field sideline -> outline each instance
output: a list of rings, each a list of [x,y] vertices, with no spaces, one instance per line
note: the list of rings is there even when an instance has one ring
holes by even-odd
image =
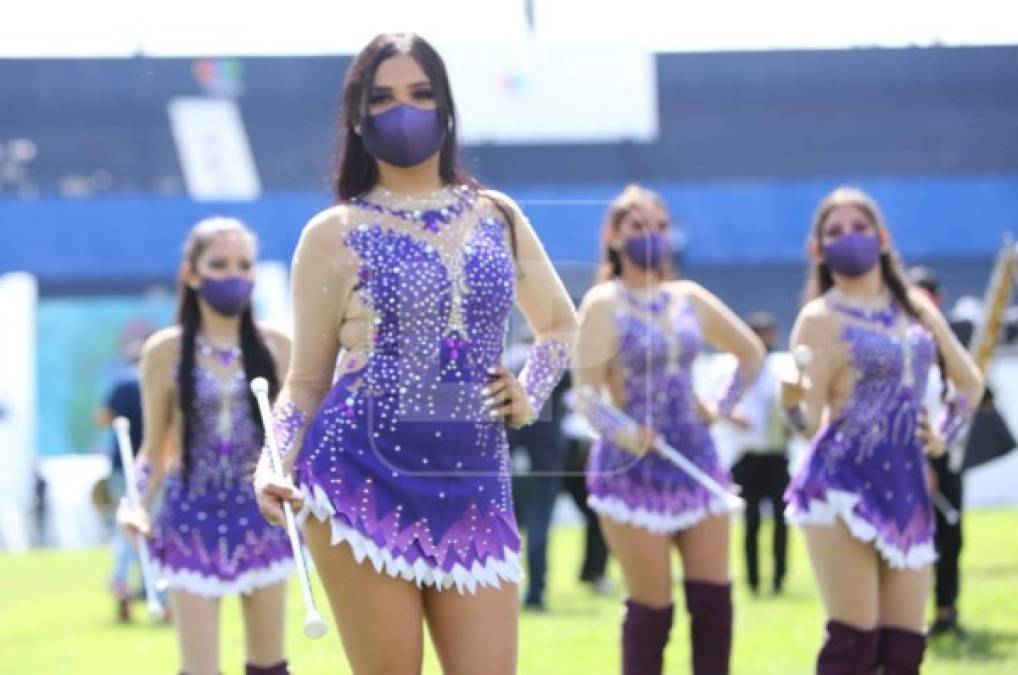
[[[113,607],[104,585],[110,559],[105,549],[74,552],[44,552],[21,556],[0,555],[0,673],[7,675],[98,675],[102,674],[163,675],[177,671],[175,645],[171,629],[146,623],[142,604],[135,605],[135,624],[124,628],[113,623]],[[968,514],[966,523],[961,612],[971,636],[964,643],[948,638],[932,644],[922,673],[932,675],[1004,675],[1018,672],[1018,510],[992,510]],[[581,531],[565,527],[553,534],[548,614],[523,614],[521,627],[519,672],[524,675],[610,674],[618,671],[618,627],[621,595],[597,598],[573,581],[581,549]],[[742,561],[736,557],[736,618],[733,675],[808,675],[821,637],[823,617],[813,586],[800,536],[791,536],[790,570],[786,593],[778,599],[767,594],[752,598],[741,581]],[[299,633],[303,615],[295,582],[288,608],[288,649],[294,672],[300,675],[347,673],[334,627],[318,642],[309,641]],[[243,644],[238,603],[231,600],[224,605],[222,673],[232,675],[242,672]],[[688,653],[682,595],[677,597],[677,621],[667,653],[666,673],[688,673]],[[425,673],[440,673],[436,661],[428,651]],[[319,602],[325,608],[324,594],[318,589]],[[764,578],[769,574],[769,561],[765,559]],[[769,550],[769,541],[761,543],[761,551]]]

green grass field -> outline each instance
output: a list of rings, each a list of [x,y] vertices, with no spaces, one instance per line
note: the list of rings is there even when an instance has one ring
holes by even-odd
[[[113,606],[103,586],[109,563],[107,551],[92,550],[80,552],[52,552],[0,557],[0,673],[7,675],[111,674],[160,675],[176,672],[175,644],[171,627],[148,624],[138,604],[135,624],[125,627],[113,623]],[[932,675],[1018,674],[1018,537],[1018,510],[978,512],[967,516],[961,611],[971,636],[962,643],[949,638],[931,645],[923,672]],[[617,672],[620,597],[596,597],[573,581],[580,552],[581,532],[562,528],[553,536],[548,614],[523,614],[521,625],[520,672],[524,674],[609,674]],[[737,675],[808,675],[821,637],[823,617],[799,536],[793,536],[789,578],[784,596],[752,598],[737,582],[733,672]],[[348,673],[335,630],[319,642],[309,641],[300,634],[302,611],[295,582],[289,607],[288,651],[295,672],[301,675]],[[243,645],[238,602],[227,601],[224,614],[223,672],[227,675],[242,673]],[[666,673],[688,673],[688,651],[684,612],[680,611],[668,650]],[[433,654],[428,654],[425,673],[439,673]],[[326,604],[319,588],[319,603]]]

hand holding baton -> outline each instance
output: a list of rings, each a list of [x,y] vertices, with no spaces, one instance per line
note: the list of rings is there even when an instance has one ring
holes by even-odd
[[[137,485],[135,472],[134,455],[129,432],[131,423],[124,417],[117,417],[113,422],[113,427],[116,435],[119,452],[124,472],[126,485],[128,502],[133,511],[141,510],[141,501]],[[163,617],[164,611],[156,590],[154,574],[146,540],[142,534],[137,537],[137,545],[149,615],[155,617]]]
[[[801,403],[807,391],[809,385],[806,375],[806,369],[813,360],[814,355],[812,349],[803,343],[793,348],[791,356],[796,369],[795,379],[792,380],[782,377],[780,384],[780,404],[783,417],[787,425],[796,432],[807,436],[807,425]]]
[[[806,369],[813,360],[813,351],[808,345],[800,344],[795,347],[792,354],[794,362],[797,368],[798,373],[796,382],[799,386],[803,385]]]
[[[303,632],[309,638],[318,639],[326,633],[327,628],[316,607],[304,558],[302,545],[299,536],[292,508],[289,502],[283,501],[283,507],[287,530],[294,558],[296,562],[306,612]],[[273,472],[282,477],[284,473],[273,422],[273,418],[268,396],[269,388],[267,380],[261,377],[251,380],[250,387],[256,398],[260,415],[264,428],[269,457]]]
[[[711,476],[705,473],[689,459],[667,443],[664,439],[659,436],[655,439],[652,447],[660,454],[685,472],[694,480],[722,501],[730,511],[741,511],[745,506],[744,500],[719,483]],[[620,426],[636,426],[636,422],[622,411],[609,404],[605,403],[594,389],[588,385],[584,387],[578,392],[585,405],[592,405],[601,407],[603,413],[613,417]]]

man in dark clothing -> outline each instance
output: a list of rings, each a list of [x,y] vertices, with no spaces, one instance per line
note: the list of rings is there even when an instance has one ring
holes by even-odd
[[[133,450],[136,455],[142,443],[142,405],[139,379],[137,373],[133,370],[121,378],[113,387],[104,405],[97,414],[97,425],[105,427],[111,425],[113,420],[118,417],[124,417],[130,422],[130,437]],[[123,475],[123,468],[118,447],[114,438],[110,450],[112,473]]]
[[[579,575],[579,580],[590,587],[594,592],[601,594],[610,594],[614,592],[614,586],[606,575],[609,551],[601,529],[598,514],[587,504],[588,494],[585,471],[590,448],[590,439],[569,437],[567,443],[565,474],[563,481],[564,490],[568,493],[583,516],[585,521],[584,554]]]
[[[777,323],[768,313],[760,312],[747,317],[747,323],[766,346],[768,354],[757,380],[746,393],[732,417],[733,439],[742,455],[732,468],[732,474],[746,503],[744,544],[748,583],[752,592],[757,594],[759,587],[758,534],[761,522],[761,506],[763,502],[769,502],[773,523],[773,571],[772,588],[775,593],[781,593],[786,569],[787,547],[787,527],[784,517],[784,493],[789,481],[787,450],[788,432],[780,417],[777,394],[780,377],[777,357],[774,353],[777,337]]]
[[[932,490],[939,493],[957,513],[957,519],[951,522],[941,508],[935,509],[935,544],[938,556],[935,565],[934,592],[936,608],[934,620],[927,631],[930,637],[948,633],[964,636],[964,631],[959,623],[957,605],[960,588],[960,574],[959,561],[962,548],[963,474],[964,469],[974,465],[974,460],[989,453],[994,457],[1004,454],[1014,447],[1014,438],[994,405],[992,392],[988,386],[974,416],[968,434],[940,457],[928,460],[932,475]],[[943,298],[936,274],[927,267],[914,267],[908,271],[911,281],[925,292],[938,307],[942,306]],[[973,326],[952,322],[957,337],[964,342],[971,338]],[[931,379],[929,396],[936,394],[939,387],[939,374],[935,374]]]
[[[935,540],[938,556],[935,566],[935,593],[936,615],[928,630],[930,636],[951,633],[963,637],[965,633],[958,620],[957,602],[960,590],[960,571],[959,562],[962,545],[963,473],[966,469],[1002,456],[1016,447],[1016,441],[1005,421],[995,406],[992,389],[987,387],[972,420],[971,427],[960,458],[950,452],[929,461],[935,476],[935,488],[958,512],[958,522],[950,523],[940,509],[935,510],[936,525]],[[957,469],[952,460],[962,462]]]
[[[103,405],[96,411],[95,424],[102,428],[109,428],[117,417],[124,417],[130,422],[130,437],[133,451],[136,455],[141,445],[143,432],[142,411],[142,401],[138,365],[144,336],[125,344],[125,357],[129,365],[115,382]],[[114,565],[110,585],[116,599],[118,621],[130,622],[130,602],[132,595],[129,586],[130,573],[133,566],[138,564],[136,551],[118,529],[113,533]],[[107,482],[109,503],[116,505],[126,492],[126,479],[116,439],[111,434],[110,449],[111,471]]]

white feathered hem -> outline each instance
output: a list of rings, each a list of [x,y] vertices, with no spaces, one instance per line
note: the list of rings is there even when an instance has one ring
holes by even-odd
[[[153,566],[158,585],[175,590],[180,590],[205,597],[216,598],[237,594],[249,594],[257,590],[286,580],[294,570],[294,563],[292,559],[283,559],[271,564],[267,567],[249,570],[230,580],[209,576],[193,570],[178,570],[160,565],[157,561],[153,561]]]
[[[500,588],[502,581],[519,585],[524,575],[518,552],[503,546],[503,560],[489,556],[485,562],[475,561],[469,569],[458,563],[448,572],[434,567],[420,558],[411,564],[403,555],[395,555],[388,549],[379,547],[376,543],[362,533],[339,520],[329,498],[319,486],[315,486],[312,494],[305,484],[301,488],[304,498],[304,506],[296,518],[302,525],[310,513],[322,522],[329,521],[331,529],[331,544],[335,546],[344,541],[349,545],[357,562],[362,565],[365,559],[369,559],[376,572],[415,583],[420,588],[431,586],[439,590],[447,590],[455,587],[458,592],[474,594],[478,587]]]
[[[859,495],[842,490],[828,489],[823,500],[810,500],[808,510],[798,510],[790,506],[786,509],[785,516],[788,522],[798,525],[808,524],[833,526],[839,516],[845,524],[852,536],[866,543],[872,543],[891,568],[900,569],[919,569],[934,562],[937,558],[933,540],[903,549],[880,536],[875,526],[855,513],[855,507],[860,499]]]
[[[711,515],[722,515],[731,513],[731,509],[720,500],[712,499],[706,508],[702,506],[677,513],[666,513],[631,507],[621,500],[614,497],[602,497],[591,495],[587,499],[588,504],[593,510],[606,517],[621,524],[629,525],[643,529],[655,534],[670,535],[695,525]]]

